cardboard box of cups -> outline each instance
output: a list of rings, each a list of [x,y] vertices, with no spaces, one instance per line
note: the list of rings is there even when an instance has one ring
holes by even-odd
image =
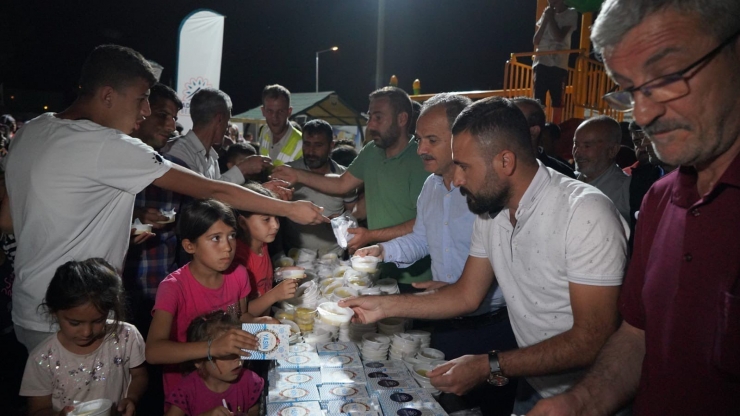
[[[277,365],[268,372],[267,414],[284,416],[291,415],[337,415],[341,414],[364,415],[387,415],[406,414],[447,415],[429,391],[422,388],[405,362],[396,360],[363,361],[358,353],[358,347],[353,342],[321,342],[314,344],[300,343],[290,346],[287,359],[277,361]],[[414,373],[421,377],[422,372]]]

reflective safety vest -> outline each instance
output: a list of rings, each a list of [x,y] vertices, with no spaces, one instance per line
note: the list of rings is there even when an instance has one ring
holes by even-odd
[[[291,125],[288,125],[292,132],[283,145],[276,159],[271,160],[274,166],[279,166],[298,159],[302,157],[302,134]],[[272,146],[272,132],[265,126],[261,126],[259,134],[259,140],[260,154],[264,156],[270,156],[270,149]]]

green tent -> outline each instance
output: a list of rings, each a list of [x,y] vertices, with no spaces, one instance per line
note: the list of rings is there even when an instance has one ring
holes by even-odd
[[[327,92],[307,93],[291,93],[291,105],[293,109],[291,120],[305,118],[309,120],[314,119],[322,119],[333,125],[357,126],[360,133],[364,137],[362,126],[367,125],[367,118],[362,114],[351,107],[345,102],[333,91],[325,91]],[[231,121],[234,122],[264,124],[265,120],[261,111],[261,107],[255,107],[245,112],[231,116]]]

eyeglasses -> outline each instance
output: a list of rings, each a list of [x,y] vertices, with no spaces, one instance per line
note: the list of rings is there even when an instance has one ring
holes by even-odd
[[[602,97],[613,109],[622,112],[633,110],[634,104],[634,96],[635,92],[639,91],[646,97],[658,103],[662,103],[685,96],[690,92],[688,81],[692,76],[699,72],[698,70],[692,74],[686,75],[692,70],[699,67],[699,70],[722,50],[726,46],[733,42],[736,37],[740,35],[740,31],[737,31],[705,55],[681,71],[659,77],[646,82],[639,86],[627,88],[617,92],[618,85]]]

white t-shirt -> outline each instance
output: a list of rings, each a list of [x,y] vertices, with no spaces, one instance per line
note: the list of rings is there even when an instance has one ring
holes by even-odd
[[[27,361],[19,395],[27,397],[41,397],[51,395],[53,410],[58,412],[64,407],[75,403],[105,398],[116,404],[126,397],[131,378],[130,369],[140,366],[145,360],[145,343],[141,334],[133,325],[121,322],[117,332],[109,334],[95,351],[85,355],[75,354],[65,349],[59,341],[56,332],[32,350]]]
[[[515,216],[517,223],[514,229],[509,219],[509,210],[505,209],[492,219],[487,215],[478,216],[474,225],[470,253],[472,257],[489,258],[509,309],[509,315],[519,348],[530,346],[571,329],[573,320],[569,291],[569,283],[598,286],[614,286],[621,285],[627,261],[626,243],[629,229],[612,202],[596,188],[565,176],[540,164],[539,170],[521,200]],[[563,391],[577,381],[582,372],[575,371],[548,376],[527,378],[528,382],[544,397],[550,397]]]
[[[57,118],[51,113],[46,113],[26,124],[12,140],[6,164],[6,183],[10,200],[14,231],[18,244],[15,262],[16,276],[13,287],[13,322],[24,328],[39,331],[55,331],[48,318],[37,309],[57,268],[67,261],[99,257],[107,259],[120,273],[128,246],[135,195],[169,170],[171,165],[149,146],[116,130],[104,127],[87,120],[65,120]]]
[[[568,8],[560,13],[555,13],[554,18],[560,28],[567,26],[571,28],[562,40],[557,40],[554,34],[555,29],[552,25],[548,25],[536,49],[539,52],[543,51],[566,50],[571,49],[571,37],[577,26],[578,12],[572,8]],[[569,54],[556,54],[552,55],[534,56],[533,67],[539,64],[567,69]],[[544,12],[536,24],[538,28],[543,24]]]

